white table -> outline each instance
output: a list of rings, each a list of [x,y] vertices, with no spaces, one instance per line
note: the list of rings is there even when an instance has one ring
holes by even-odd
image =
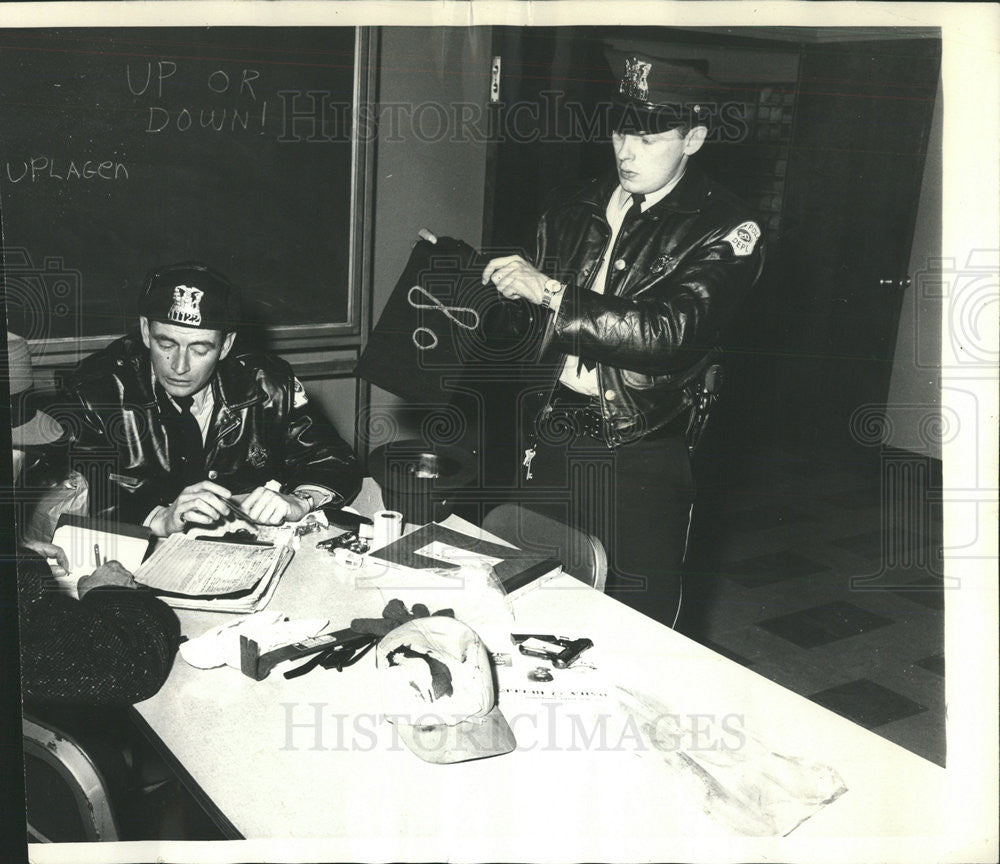
[[[823,857],[829,860],[907,860],[913,837],[927,850],[941,829],[937,796],[944,770],[709,650],[562,574],[520,591],[514,600],[518,630],[590,635],[596,646],[588,653],[602,680],[645,692],[682,717],[701,715],[714,719],[716,736],[740,730],[768,741],[786,755],[798,755],[830,765],[840,773],[849,790],[783,839],[746,839],[700,811],[666,763],[612,737],[602,745],[594,729],[596,706],[502,692],[501,705],[518,738],[518,750],[502,757],[445,766],[423,763],[395,736],[393,726],[379,720],[372,654],[342,673],[318,669],[298,679],[284,679],[281,666],[259,683],[228,667],[201,671],[178,659],[163,690],[135,710],[202,800],[235,837],[283,839],[282,845],[254,845],[243,860],[296,860],[288,839],[309,841],[297,860],[727,860],[749,860],[768,853],[782,860]],[[359,615],[379,615],[384,599],[380,591],[357,587],[344,571],[335,572],[329,554],[315,549],[309,537],[284,575],[269,608],[297,617],[328,617],[340,627]],[[229,618],[218,613],[182,612],[182,630],[191,638]]]

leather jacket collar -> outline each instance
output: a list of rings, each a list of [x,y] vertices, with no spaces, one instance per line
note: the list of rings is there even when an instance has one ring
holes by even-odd
[[[643,213],[642,218],[657,222],[663,211],[687,214],[695,214],[701,211],[711,194],[710,183],[703,171],[693,162],[689,162],[682,177],[675,187],[662,199]],[[619,184],[617,173],[613,171],[584,185],[576,199],[578,203],[593,207],[603,216],[611,195]]]
[[[211,381],[215,408],[205,439],[204,466],[206,477],[237,493],[246,492],[273,479],[292,489],[304,484],[328,490],[338,504],[354,497],[360,485],[360,473],[351,450],[321,413],[312,409],[288,362],[265,352],[249,352],[221,360]],[[89,357],[64,377],[66,405],[79,406],[74,452],[103,464],[109,485],[92,514],[140,524],[155,506],[169,505],[185,486],[183,474],[171,458],[167,421],[154,391],[149,352],[135,331]]]
[[[213,389],[213,396],[218,407],[224,407],[231,411],[243,408],[267,398],[257,382],[256,377],[241,361],[231,354],[220,361],[210,382]],[[146,409],[156,408],[158,403],[153,386],[154,376],[152,372],[150,354],[137,330],[126,336],[125,361],[131,365],[133,374],[125,379],[127,402]]]

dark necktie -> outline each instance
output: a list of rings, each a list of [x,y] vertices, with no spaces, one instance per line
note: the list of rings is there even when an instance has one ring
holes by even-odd
[[[200,427],[192,412],[193,396],[176,396],[172,399],[181,410],[175,413],[176,441],[178,445],[171,457],[174,469],[179,471],[184,486],[190,485],[203,479],[204,459],[204,446]]]
[[[615,240],[615,245],[617,244],[617,240],[626,229],[629,224],[637,218],[641,213],[642,204],[645,200],[645,194],[639,193],[631,193],[632,203],[624,217]],[[581,357],[578,363],[577,375],[582,374],[582,370],[592,371],[596,364],[593,360],[585,359]],[[605,278],[605,289],[606,289],[613,265],[610,261]],[[609,255],[613,253],[614,247],[609,251]]]

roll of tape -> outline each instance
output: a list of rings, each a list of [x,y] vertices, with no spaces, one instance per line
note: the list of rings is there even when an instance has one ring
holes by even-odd
[[[354,552],[345,548],[335,548],[333,552],[334,561],[347,569],[353,570],[358,569],[362,566],[363,560],[361,556]]]
[[[383,510],[376,512],[373,516],[374,530],[372,548],[377,549],[389,544],[400,538],[403,526],[403,517],[401,512]]]

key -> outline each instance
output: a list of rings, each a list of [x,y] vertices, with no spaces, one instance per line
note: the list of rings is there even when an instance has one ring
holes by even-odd
[[[531,464],[536,454],[536,448],[533,446],[525,450],[525,455],[522,463],[526,470],[525,481],[530,480],[534,478],[531,471]]]

